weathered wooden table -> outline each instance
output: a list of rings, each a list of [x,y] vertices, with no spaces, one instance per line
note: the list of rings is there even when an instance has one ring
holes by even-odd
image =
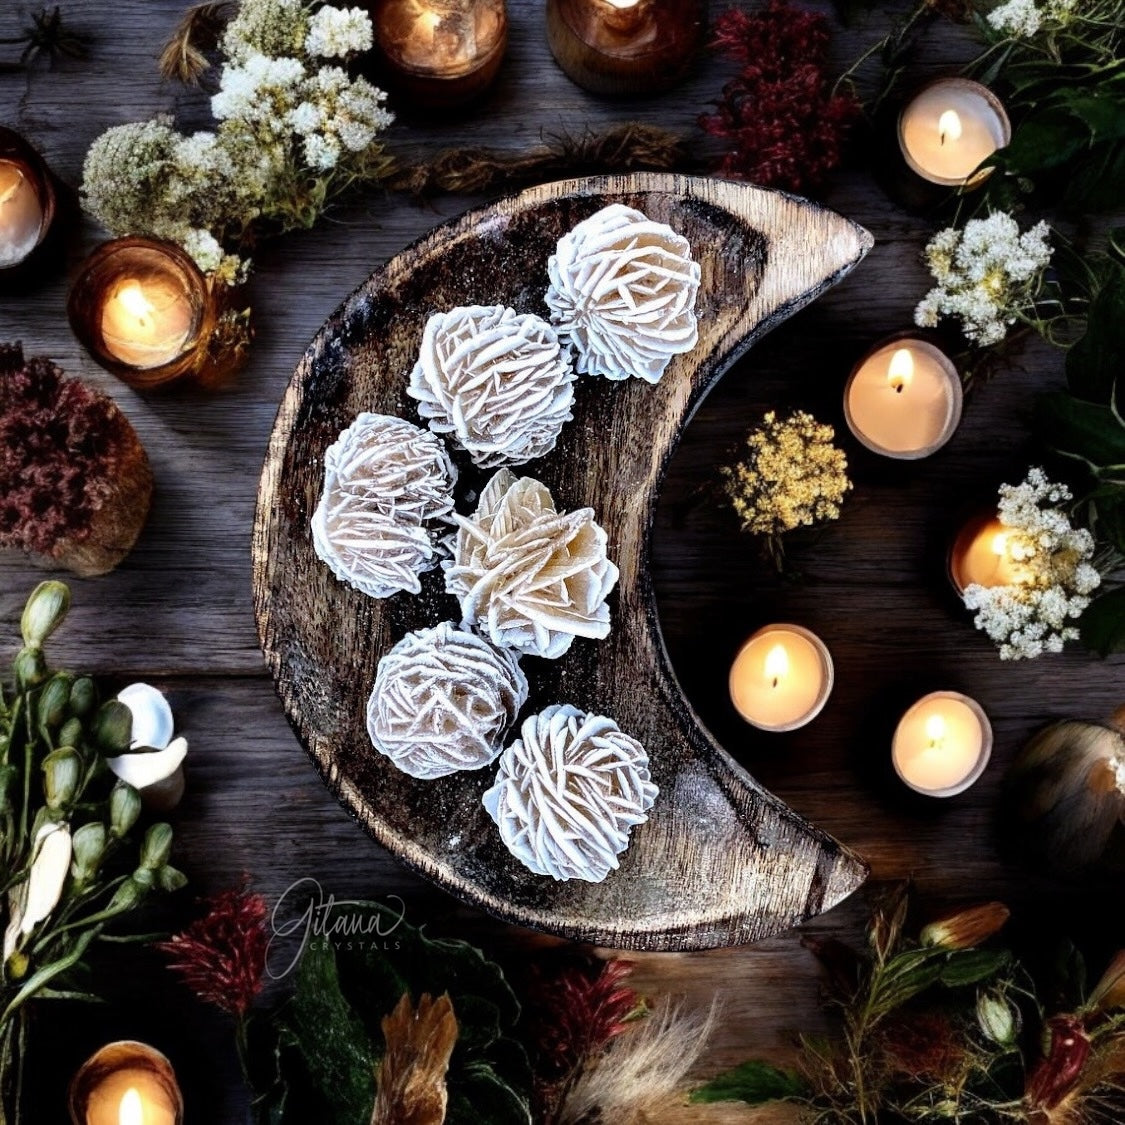
[[[667,644],[688,696],[713,732],[768,788],[870,860],[876,880],[914,876],[925,909],[988,895],[1005,898],[1029,927],[1095,933],[1101,902],[1030,875],[998,845],[993,817],[1004,769],[1030,730],[1055,715],[1104,716],[1123,700],[1123,661],[1098,662],[1076,651],[1030,663],[1003,665],[957,604],[943,576],[946,545],[964,507],[1023,475],[1029,410],[1035,393],[1062,380],[1060,355],[1038,344],[969,399],[961,430],[942,453],[918,464],[877,461],[846,437],[856,485],[840,521],[793,555],[803,580],[779,584],[713,497],[716,469],[765,408],[801,406],[842,427],[841,391],[850,363],[877,337],[906,326],[927,282],[918,254],[933,226],[891,205],[867,173],[841,173],[823,200],[873,231],[877,246],[849,280],[771,335],[728,375],[694,418],[671,468],[655,538],[656,580]],[[426,207],[374,192],[309,232],[272,242],[258,251],[251,293],[259,331],[251,364],[233,390],[212,396],[189,390],[141,398],[92,364],[67,329],[64,277],[0,303],[0,340],[17,339],[113,394],[133,420],[151,456],[158,483],[153,515],[134,554],[108,578],[72,582],[75,609],[54,650],[67,664],[122,681],[141,677],[166,689],[191,745],[188,795],[175,815],[177,861],[200,893],[229,886],[247,872],[272,900],[299,878],[313,877],[337,897],[403,895],[410,921],[427,921],[513,957],[532,947],[532,938],[464,908],[408,873],[367,838],[329,797],[284,720],[258,649],[251,609],[249,545],[256,482],[277,403],[302,350],[327,315],[371,270],[428,228],[480,200],[445,197]],[[154,59],[184,6],[179,0],[70,0],[61,5],[68,22],[92,41],[88,59],[0,73],[0,120],[31,137],[63,179],[77,183],[87,145],[106,127],[168,111],[201,126],[208,120],[204,96],[158,80]],[[511,0],[511,48],[498,84],[482,105],[464,121],[396,124],[387,140],[407,157],[470,141],[519,151],[550,135],[635,118],[687,132],[730,71],[709,59],[689,82],[664,97],[627,104],[600,101],[573,86],[552,63],[544,41],[543,0]],[[149,1038],[173,1055],[188,1093],[189,1123],[242,1121],[245,1109],[225,1030],[145,956],[101,983],[114,1006],[52,1021],[34,1075],[42,1123],[61,1120],[61,1082],[88,1049],[113,1036]],[[712,1072],[754,1053],[785,1054],[791,1030],[820,1022],[816,968],[795,934],[756,946],[710,953],[639,957],[638,986],[707,1003],[716,989],[726,997],[725,1016],[705,1066]],[[836,659],[837,687],[822,717],[792,735],[760,735],[741,723],[726,700],[726,669],[741,639],[767,620],[804,621],[826,639]],[[978,786],[946,803],[914,800],[890,777],[889,735],[898,712],[917,695],[935,688],[964,689],[982,702],[996,726],[994,761]],[[19,557],[0,558],[0,649],[10,652],[22,599],[43,574]],[[919,76],[971,53],[958,31],[935,31],[917,65]],[[843,64],[883,31],[887,17],[880,14],[837,35],[833,51]],[[854,933],[864,913],[855,900],[812,924],[818,930]],[[7,0],[0,8],[0,39],[27,22],[35,3]],[[71,268],[101,237],[88,227],[72,251]]]

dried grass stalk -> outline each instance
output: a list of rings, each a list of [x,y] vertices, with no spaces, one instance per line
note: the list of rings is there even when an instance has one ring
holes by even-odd
[[[480,148],[451,149],[429,161],[407,166],[392,175],[388,181],[390,188],[422,197],[439,193],[478,193],[557,178],[644,170],[649,171],[688,170],[694,162],[686,138],[658,127],[629,122],[600,133],[587,132],[577,138],[564,134],[550,137],[542,147],[516,155]]]
[[[232,0],[217,0],[196,5],[185,12],[159,57],[159,72],[165,80],[176,80],[188,85],[198,85],[211,64],[208,54],[216,49],[226,25],[237,9]]]

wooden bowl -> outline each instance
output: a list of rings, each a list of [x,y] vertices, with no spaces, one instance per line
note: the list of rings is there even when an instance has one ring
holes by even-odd
[[[376,839],[412,867],[463,899],[508,921],[619,949],[686,950],[741,943],[777,933],[838,903],[867,877],[864,863],[763,789],[704,730],[676,681],[661,638],[648,562],[653,514],[667,463],[689,418],[722,373],[762,335],[848,273],[873,244],[865,229],[803,200],[747,185],[667,174],[639,174],[560,182],[531,189],[441,226],[380,268],[336,310],[304,355],[281,404],[261,479],[253,544],[255,600],[261,642],[291,722],[330,789]],[[559,701],[610,716],[646,745],[660,793],[647,823],[636,829],[619,868],[600,884],[555,881],[531,873],[509,855],[480,800],[495,770],[487,769],[424,782],[401,773],[369,744],[364,709],[380,658],[405,632],[460,615],[437,570],[424,578],[422,594],[375,601],[337,581],[313,552],[309,524],[323,484],[323,453],[359,411],[375,411],[418,419],[405,390],[428,316],[458,305],[500,303],[545,316],[547,261],[561,235],[612,201],[632,205],[686,235],[702,268],[699,342],[693,351],[675,358],[659,384],[582,377],[576,388],[575,415],[552,454],[518,470],[546,482],[562,510],[590,505],[605,529],[622,578],[610,601],[614,629],[606,641],[577,640],[563,659],[523,661],[533,690],[526,714]],[[460,505],[488,479],[461,458]]]

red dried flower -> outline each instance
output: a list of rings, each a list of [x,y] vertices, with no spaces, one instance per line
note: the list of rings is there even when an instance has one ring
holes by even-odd
[[[725,85],[714,114],[701,115],[700,124],[705,132],[732,142],[717,168],[720,175],[795,190],[819,183],[841,161],[849,129],[861,114],[861,104],[852,94],[832,94],[827,68],[828,26],[823,15],[791,9],[784,0],[771,0],[767,8],[754,14],[732,9],[717,20],[714,47],[743,66],[738,76]]]
[[[1080,1017],[1072,1015],[1058,1015],[1047,1021],[1049,1043],[1046,1057],[1039,1060],[1028,1077],[1025,1096],[1028,1106],[1034,1110],[1053,1110],[1073,1088],[1078,1081],[1091,1051],[1091,1044]]]
[[[111,399],[78,380],[69,378],[51,362],[40,357],[25,361],[18,345],[0,347],[0,547],[15,547],[51,555],[63,540],[80,541],[90,532],[92,520],[114,490],[122,460],[133,457],[137,442],[128,423]]]
[[[206,913],[183,931],[157,947],[172,957],[168,968],[179,975],[200,1000],[216,1006],[241,1020],[245,1017],[261,989],[269,939],[266,923],[269,911],[263,896],[242,890],[227,890],[205,900]]]
[[[621,960],[604,962],[599,970],[583,966],[572,966],[550,979],[539,979],[533,993],[533,1036],[544,1074],[559,1077],[569,1074],[599,1052],[614,1038],[627,1030],[630,1017],[636,1015],[642,1004],[638,992],[621,984],[633,971],[633,963]]]

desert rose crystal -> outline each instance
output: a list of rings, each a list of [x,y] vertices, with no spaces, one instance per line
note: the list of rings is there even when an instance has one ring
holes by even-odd
[[[452,488],[458,474],[439,438],[400,418],[363,412],[325,453],[325,485],[311,524],[315,551],[337,577],[372,597],[383,598],[400,591],[420,592],[419,575],[438,564],[438,539],[453,510]]]
[[[668,225],[651,220],[640,211],[614,203],[580,223],[560,241],[548,264],[550,283],[546,298],[554,323],[575,348],[577,372],[620,380],[634,376],[655,384],[674,355],[693,349],[699,336],[695,308],[701,276],[687,240]]]
[[[619,866],[618,857],[627,849],[632,828],[644,822],[658,792],[650,777],[647,752],[638,741],[622,731],[612,719],[583,712],[570,705],[554,705],[524,721],[520,737],[501,756],[498,778],[482,799],[510,852],[533,872],[563,881],[573,878],[598,883]]]
[[[553,327],[536,315],[520,315],[505,306],[470,306],[432,315],[426,324],[419,358],[410,378],[408,393],[419,402],[419,412],[435,433],[449,436],[482,468],[521,464],[552,451],[565,423],[572,418],[574,372],[568,351],[562,347]]]
[[[479,769],[493,762],[502,750],[504,738],[527,699],[528,684],[515,655],[445,621],[435,627],[407,634],[381,660],[367,710],[368,733],[374,746],[403,771],[417,778],[432,779],[461,770]]]
[[[459,599],[465,621],[485,631],[494,644],[551,659],[563,656],[577,636],[603,640],[610,631],[610,616],[606,598],[618,580],[618,569],[607,557],[607,537],[589,508],[559,514],[547,486],[530,477],[518,478],[506,469],[495,474],[483,492],[477,510],[471,518],[456,516],[459,529],[454,540],[454,558],[446,564],[446,589]]]

